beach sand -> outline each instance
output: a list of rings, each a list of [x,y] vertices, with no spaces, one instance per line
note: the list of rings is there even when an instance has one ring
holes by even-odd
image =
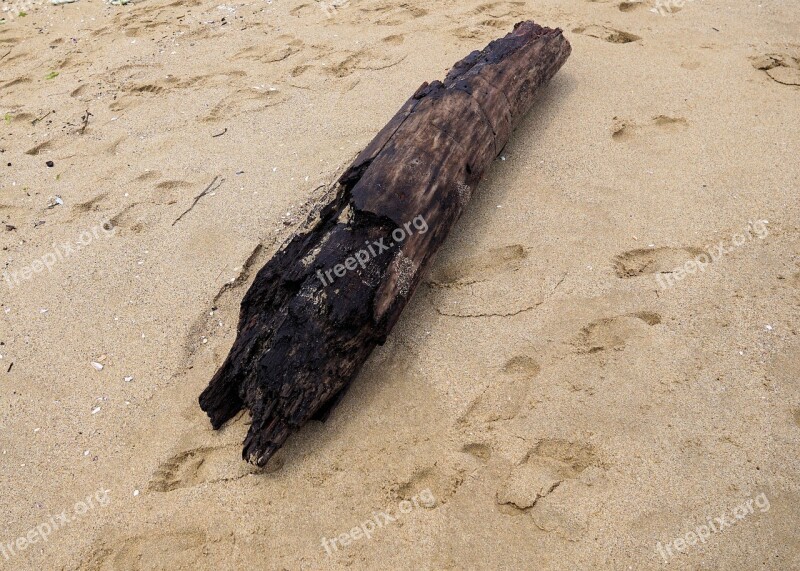
[[[692,0],[655,10],[652,3],[604,1],[365,1],[328,5],[302,0],[232,3],[148,0],[120,6],[84,0],[61,6],[38,2],[10,4],[0,28],[0,508],[0,569],[63,570],[362,569],[799,569],[800,481],[800,13],[795,2]],[[255,273],[297,226],[328,185],[423,82],[442,78],[453,63],[527,19],[564,30],[574,50],[486,176],[386,344],[376,350],[327,424],[312,422],[295,435],[262,472],[240,460],[247,413],[215,433],[196,401],[234,340],[239,303]]]

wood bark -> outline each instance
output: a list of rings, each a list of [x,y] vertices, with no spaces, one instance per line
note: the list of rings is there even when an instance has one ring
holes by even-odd
[[[511,132],[532,105],[537,94],[565,62],[572,48],[559,29],[549,29],[528,21],[517,24],[513,32],[458,61],[443,81],[425,82],[337,180],[333,199],[318,212],[317,218],[302,231],[292,236],[260,271],[243,299],[237,337],[227,358],[200,397],[200,403],[216,430],[246,406],[253,420],[243,446],[243,458],[262,467],[293,432],[310,419],[326,419],[374,348],[383,343],[421,280],[424,271],[468,203],[473,188],[508,141]]]

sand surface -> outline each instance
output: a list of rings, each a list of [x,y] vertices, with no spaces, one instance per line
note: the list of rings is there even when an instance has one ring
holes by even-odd
[[[676,2],[659,14],[651,2],[354,0],[331,7],[303,0],[233,2],[145,0],[122,6],[84,0],[61,6],[40,2],[6,3],[0,30],[0,378],[0,569],[40,570],[395,569],[800,569],[800,202],[800,5],[794,0]],[[196,400],[233,342],[239,303],[254,273],[287,238],[339,169],[350,161],[423,81],[442,78],[453,63],[525,19],[564,29],[574,52],[496,161],[385,346],[377,349],[327,424],[310,423],[260,472],[239,459],[249,417],[244,414],[214,433]]]

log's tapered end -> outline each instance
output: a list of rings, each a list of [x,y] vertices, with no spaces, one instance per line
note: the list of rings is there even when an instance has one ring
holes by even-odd
[[[248,462],[262,468],[284,444],[291,432],[290,427],[280,418],[276,416],[271,416],[266,419],[254,418],[249,431],[243,445],[242,458]]]
[[[231,379],[231,359],[229,357],[216,373],[205,390],[201,394],[198,400],[201,408],[208,415],[214,429],[219,429],[229,420],[235,416],[244,406],[239,394],[239,383]]]

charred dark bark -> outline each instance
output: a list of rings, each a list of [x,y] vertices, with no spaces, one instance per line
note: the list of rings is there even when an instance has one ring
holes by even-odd
[[[325,419],[377,344],[382,344],[420,281],[426,267],[467,204],[472,190],[508,140],[514,127],[531,106],[538,91],[561,68],[572,48],[559,29],[544,28],[530,21],[517,24],[513,32],[458,62],[443,80],[421,86],[337,181],[334,199],[322,209],[317,220],[303,232],[293,236],[261,270],[242,301],[238,335],[228,357],[200,397],[200,405],[217,429],[244,407],[249,408],[253,420],[244,444],[243,458],[263,466],[291,433],[310,419]]]

